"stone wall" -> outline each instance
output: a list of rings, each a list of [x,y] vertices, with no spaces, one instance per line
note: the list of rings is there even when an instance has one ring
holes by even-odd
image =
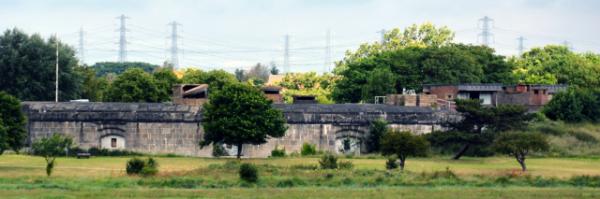
[[[125,150],[147,153],[163,154],[170,153],[182,155],[207,157],[211,155],[212,149],[211,145],[201,150],[198,145],[202,138],[204,133],[202,126],[202,112],[200,107],[192,106],[151,103],[67,103],[25,102],[23,108],[28,117],[29,142],[56,133],[60,133],[72,137],[77,145],[83,148],[101,147],[101,139],[110,136],[121,137],[125,142]],[[275,147],[285,148],[288,153],[299,151],[303,143],[315,144],[319,150],[340,153],[340,143],[342,139],[349,139],[356,140],[356,153],[365,152],[364,142],[368,135],[368,130],[370,122],[380,118],[387,120],[391,128],[401,130],[407,130],[419,134],[423,134],[442,129],[442,124],[455,118],[451,113],[418,107],[402,107],[386,105],[360,104],[338,104],[332,105],[310,104],[277,104],[273,106],[283,111],[288,124],[288,129],[284,137],[269,139],[267,143],[255,146],[251,145],[244,145],[243,152],[245,157],[267,157]]]

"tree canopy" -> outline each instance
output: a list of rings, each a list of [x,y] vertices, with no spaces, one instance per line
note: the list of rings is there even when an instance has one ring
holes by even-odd
[[[396,155],[400,161],[399,165],[401,170],[403,170],[405,165],[405,161],[407,157],[412,156],[426,156],[429,146],[429,144],[425,138],[421,136],[414,135],[410,132],[406,131],[400,132],[390,130],[385,133],[381,139],[381,151],[383,155]]]
[[[0,155],[7,149],[11,149],[18,153],[21,148],[25,145],[25,140],[27,136],[27,133],[25,128],[26,124],[26,119],[24,114],[21,109],[21,105],[20,101],[16,98],[10,95],[5,92],[0,91]]]
[[[208,84],[210,89],[215,91],[220,89],[226,85],[238,82],[236,76],[223,70],[213,70],[206,72],[196,69],[187,69],[184,74],[181,80],[182,83],[193,84]]]
[[[571,88],[567,90],[560,92],[553,96],[553,97],[549,103],[545,105],[542,111],[547,117],[553,120],[562,120],[568,122],[577,122],[588,121],[595,122],[600,120],[600,91],[594,89],[576,88]]]
[[[332,75],[327,73],[322,75],[319,75],[314,72],[309,72],[305,73],[287,73],[279,84],[279,85],[285,89],[282,92],[283,98],[286,103],[292,103],[293,99],[293,95],[312,95],[316,96],[317,102],[324,104],[330,104],[334,102],[331,98],[331,91],[336,80],[336,77]]]
[[[6,30],[3,35],[0,35],[0,91],[5,91],[21,100],[38,101],[50,101],[55,99],[55,80],[56,46],[58,42],[59,60],[59,100],[63,101],[78,98],[78,94],[80,87],[80,78],[74,70],[77,66],[78,61],[74,55],[74,50],[69,46],[58,41],[55,37],[45,40],[38,34],[29,35],[17,29]]]
[[[237,146],[238,152],[237,156],[240,158],[243,144],[252,144],[256,145],[265,143],[268,137],[279,137],[283,136],[287,128],[281,111],[276,109],[271,106],[272,102],[264,97],[261,91],[254,87],[246,84],[236,83],[234,84],[227,84],[221,89],[213,92],[209,97],[209,102],[204,105],[203,124],[205,132],[203,141],[199,144],[203,147],[212,144],[219,144],[223,143]]]
[[[500,134],[495,140],[492,147],[498,152],[506,154],[514,157],[522,167],[522,172],[527,170],[525,162],[526,156],[531,152],[540,151],[544,151],[548,150],[549,146],[548,142],[544,136],[540,133],[522,132],[508,132]]]
[[[127,70],[122,74],[120,75],[111,83],[105,96],[105,100],[111,102],[160,102],[169,100],[164,95],[163,91],[160,90],[159,85],[153,76],[138,68],[132,68]]]
[[[64,153],[64,151],[70,148],[73,143],[72,139],[69,137],[63,136],[57,133],[56,133],[51,136],[42,138],[36,141],[32,145],[32,150],[35,155],[44,157],[46,161],[47,165],[46,166],[46,170],[47,176],[50,176],[55,165],[55,158],[60,155]]]
[[[159,66],[157,65],[144,62],[98,62],[91,66],[91,67],[95,69],[96,73],[97,76],[100,77],[105,76],[109,74],[119,75],[131,68],[139,68],[148,73],[150,73],[156,70]]]

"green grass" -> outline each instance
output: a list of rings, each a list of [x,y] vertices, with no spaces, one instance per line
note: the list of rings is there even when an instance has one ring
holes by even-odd
[[[259,166],[259,183],[251,184],[239,181],[237,170],[239,164],[236,160],[186,157],[157,157],[160,171],[156,177],[146,178],[126,175],[124,170],[126,161],[131,157],[93,157],[89,159],[59,158],[52,177],[45,177],[44,158],[32,156],[8,154],[0,156],[0,198],[121,198],[126,197],[149,198],[163,197],[178,198],[187,198],[193,196],[243,198],[251,195],[260,198],[338,198],[350,196],[356,198],[396,198],[400,196],[404,198],[446,198],[454,196],[462,198],[589,198],[600,197],[600,175],[600,158],[532,158],[527,160],[529,169],[527,173],[521,173],[515,159],[504,157],[478,158],[466,158],[456,161],[442,157],[407,159],[406,172],[384,170],[385,158],[339,158],[343,161],[351,161],[356,166],[352,170],[321,170],[309,165],[318,165],[318,157],[302,158],[245,159],[241,162],[250,162]]]

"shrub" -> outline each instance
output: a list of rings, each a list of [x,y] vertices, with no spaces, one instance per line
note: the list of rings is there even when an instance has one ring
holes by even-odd
[[[229,155],[225,149],[222,145],[223,144],[214,143],[213,146],[212,156],[215,157],[227,156]]]
[[[292,169],[301,170],[317,170],[318,168],[318,166],[316,165],[309,165],[300,164],[296,165],[292,165],[290,168]]]
[[[240,165],[239,173],[240,179],[244,180],[242,181],[253,183],[258,181],[258,172],[257,167],[252,164],[248,163],[244,163]]]
[[[323,156],[319,162],[320,165],[322,169],[337,169],[338,167],[337,161],[337,157],[333,155],[328,153]]]
[[[576,131],[569,131],[568,133],[574,137],[578,140],[583,142],[594,143],[598,143],[598,140],[593,136],[584,132]]]
[[[93,156],[134,156],[143,155],[140,153],[130,151],[122,150],[113,150],[103,149],[95,147],[92,147],[88,149],[88,153]],[[72,154],[75,155],[77,154]]]
[[[379,151],[380,145],[380,139],[383,134],[387,131],[387,124],[386,120],[382,119],[379,119],[374,121],[370,124],[369,131],[369,136],[366,142],[366,145],[369,152],[375,152]]]
[[[129,175],[138,174],[141,172],[145,165],[145,163],[142,159],[136,158],[132,158],[127,162],[126,169],[126,173]]]
[[[301,151],[301,155],[304,156],[311,155],[315,155],[317,153],[316,148],[317,147],[313,144],[305,143],[302,146]]]
[[[352,169],[354,166],[352,162],[350,161],[340,161],[338,164],[338,168],[341,169]]]
[[[594,90],[588,89],[571,88],[565,91],[557,93],[548,104],[545,105],[542,111],[549,118],[553,120],[562,120],[567,122],[598,121],[600,118],[600,103],[598,99],[599,92]]]
[[[131,158],[127,163],[126,168],[126,172],[128,175],[132,175],[139,174],[145,177],[150,176],[152,176],[158,173],[158,163],[152,158],[150,158],[146,161],[143,160],[138,158]]]
[[[278,149],[276,148],[272,150],[271,153],[271,157],[284,157],[286,156],[285,149],[286,148]]]
[[[386,162],[386,169],[391,170],[398,168],[397,159],[395,156],[390,156]]]
[[[240,165],[239,162],[240,161],[236,161],[230,160],[232,161],[227,161],[227,162],[223,164],[223,168],[231,170],[236,169],[238,169]]]

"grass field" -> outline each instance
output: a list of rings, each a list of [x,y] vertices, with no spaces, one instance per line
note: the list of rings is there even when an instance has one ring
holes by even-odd
[[[131,197],[144,198],[166,197],[175,198],[207,197],[212,198],[246,198],[250,196],[260,198],[471,198],[600,198],[600,158],[532,158],[527,160],[529,171],[524,174],[519,171],[519,167],[515,160],[507,157],[477,158],[466,158],[456,161],[441,157],[407,159],[406,172],[395,171],[389,172],[384,169],[385,158],[370,159],[364,158],[340,159],[353,162],[354,168],[350,170],[326,170],[314,169],[318,163],[318,158],[295,158],[245,159],[241,162],[251,162],[259,166],[260,178],[258,184],[250,184],[239,181],[237,174],[238,161],[230,159],[222,159],[179,157],[157,157],[160,167],[160,172],[156,177],[146,178],[126,175],[124,171],[126,161],[131,157],[94,157],[90,159],[58,158],[53,177],[46,177],[43,158],[23,155],[5,154],[0,157],[0,198],[127,198]]]

